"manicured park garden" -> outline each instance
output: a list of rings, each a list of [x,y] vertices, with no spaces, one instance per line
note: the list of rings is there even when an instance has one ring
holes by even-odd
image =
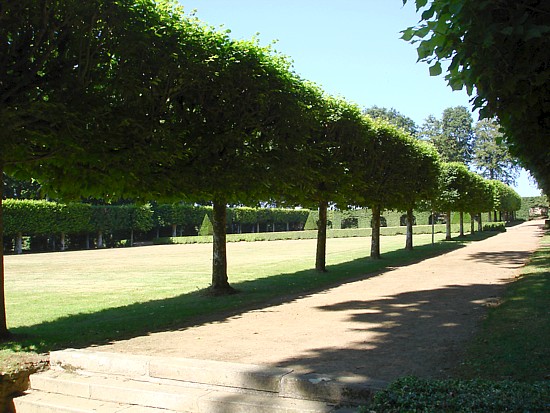
[[[17,356],[73,346],[87,346],[196,324],[331,286],[389,266],[405,265],[488,235],[480,232],[465,238],[464,217],[491,213],[509,218],[522,207],[519,195],[488,170],[483,177],[472,169],[473,131],[436,123],[431,139],[420,139],[415,128],[404,128],[384,117],[373,116],[344,98],[332,96],[294,71],[290,59],[255,40],[238,40],[187,15],[175,2],[146,0],[43,2],[25,0],[8,2],[0,8],[0,103],[0,176],[3,184],[14,177],[40,183],[40,196],[55,200],[49,222],[20,218],[22,200],[0,202],[0,336],[7,367]],[[501,5],[470,1],[466,8],[456,2],[417,0],[417,10],[427,6],[419,26],[404,29],[402,39],[418,43],[418,59],[429,62],[432,76],[443,73],[441,61],[451,61],[447,80],[453,89],[466,88],[483,117],[498,119],[506,134],[494,138],[499,146],[506,142],[520,163],[531,171],[547,194],[549,187],[547,88],[547,15],[547,6]],[[491,313],[480,345],[475,345],[460,374],[472,378],[487,372],[488,379],[547,380],[542,385],[529,383],[538,404],[530,410],[548,409],[548,352],[539,342],[547,338],[548,254],[547,239],[504,301]],[[171,245],[30,255],[4,255],[4,251],[22,253],[23,241],[49,234],[65,249],[66,235],[87,248],[91,231],[101,247],[105,232],[113,234],[128,216],[136,221],[123,223],[131,246],[145,216],[151,218],[149,204],[178,205],[208,206],[213,245]],[[310,208],[318,213],[314,227],[318,239],[228,244],[230,207],[262,205]],[[369,209],[370,232],[354,238],[329,238],[329,209]],[[418,394],[423,404],[439,384],[406,381],[396,386],[403,396],[390,392],[383,411],[425,410],[413,396]],[[413,241],[414,211],[418,209],[445,214],[445,235],[416,234]],[[385,210],[403,211],[406,236],[381,237]],[[532,343],[527,361],[519,345],[502,336]],[[459,233],[452,236],[451,211],[460,214]],[[102,219],[125,208],[129,213],[105,224]],[[485,368],[490,364],[505,365],[506,373]],[[485,342],[504,346],[486,353]],[[168,219],[157,226],[178,226],[178,222]],[[486,392],[504,394],[502,389],[488,386]],[[458,384],[442,390],[456,395]],[[453,411],[454,405],[427,408]],[[511,390],[516,400],[527,391]],[[28,202],[31,209],[47,201]],[[136,205],[116,208],[116,203]],[[529,373],[519,373],[520,363]]]
[[[211,244],[172,245],[12,256],[6,257],[8,295],[7,304],[14,340],[2,343],[3,370],[15,369],[32,353],[64,348],[86,346],[196,325],[274,303],[356,279],[363,274],[378,271],[388,266],[400,266],[460,247],[496,233],[480,233],[443,242],[444,234],[436,234],[436,245],[431,245],[431,234],[415,235],[416,249],[412,252],[403,250],[404,235],[382,237],[383,260],[368,259],[369,237],[329,238],[327,258],[328,273],[319,273],[311,268],[316,246],[314,240],[297,240],[229,243],[229,272],[233,285],[242,293],[215,298],[206,296],[201,292],[209,283]],[[471,344],[465,360],[454,374],[458,381],[428,381],[411,378],[399,380],[377,398],[372,408],[394,412],[450,403],[444,411],[467,411],[494,403],[492,412],[506,407],[511,411],[521,411],[523,405],[538,406],[550,396],[547,384],[548,351],[545,344],[549,335],[547,309],[549,292],[548,275],[550,252],[548,234],[517,282],[511,284],[500,305],[491,309],[480,333]]]

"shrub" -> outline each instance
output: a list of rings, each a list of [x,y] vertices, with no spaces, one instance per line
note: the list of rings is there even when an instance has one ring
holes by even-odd
[[[550,404],[550,382],[523,383],[507,381],[495,382],[484,380],[428,380],[411,377],[405,377],[395,381],[385,390],[377,394],[368,409],[361,411],[388,412],[485,412],[540,412],[547,411]]]
[[[304,230],[308,231],[311,230],[317,230],[317,222],[319,218],[319,214],[315,211],[310,211],[304,226]]]
[[[485,223],[483,226],[483,231],[505,232],[506,232],[506,223],[504,222],[491,222],[489,223]]]
[[[209,236],[213,235],[213,226],[208,214],[205,214],[205,215],[198,233],[199,237],[205,236]]]

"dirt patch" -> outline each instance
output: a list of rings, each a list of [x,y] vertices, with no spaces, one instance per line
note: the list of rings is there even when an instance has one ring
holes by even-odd
[[[29,376],[34,373],[45,370],[49,367],[49,361],[47,355],[42,355],[31,353],[12,353],[14,354],[3,355],[0,361],[0,411],[10,411],[11,398],[15,395],[20,394],[29,388]]]
[[[371,379],[388,381],[406,375],[430,378],[446,378],[461,360],[464,346],[471,339],[490,306],[496,305],[507,283],[513,280],[538,245],[542,232],[542,222],[528,222],[485,240],[471,243],[467,247],[408,266],[388,270],[379,274],[283,303],[248,312],[219,321],[180,330],[152,334],[93,348],[97,350],[193,358],[289,367],[300,373],[314,373],[331,375],[353,383]]]

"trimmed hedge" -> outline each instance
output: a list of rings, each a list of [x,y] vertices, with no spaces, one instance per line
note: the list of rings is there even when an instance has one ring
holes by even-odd
[[[93,230],[93,226],[91,222],[92,212],[92,206],[87,204],[74,203],[64,204],[39,200],[8,200],[3,201],[4,221],[4,234],[9,235],[14,235],[18,233],[22,233],[32,235],[43,235],[53,233],[79,233]]]
[[[249,242],[262,241],[287,240],[312,239],[317,238],[317,230],[306,230],[302,231],[272,232],[258,233],[236,234],[227,234],[227,242],[236,242],[245,241]],[[168,244],[183,244],[206,243],[212,242],[212,236],[191,236],[187,237],[163,237],[155,239],[154,243],[159,245]],[[327,238],[367,237],[371,237],[372,233],[371,228],[360,228],[358,229],[349,229],[327,230]],[[403,227],[386,227],[381,229],[381,235],[389,236],[405,234],[407,228]],[[413,234],[427,234],[431,233],[431,225],[424,225],[422,226],[413,226]],[[435,225],[435,233],[445,233],[445,225]],[[452,225],[452,232],[458,232],[458,226]]]
[[[464,413],[481,412],[485,413],[510,412],[544,412],[549,410],[550,402],[550,382],[523,383],[507,381],[495,382],[484,380],[430,380],[406,377],[395,381],[385,390],[375,395],[373,402],[366,408],[361,408],[360,412],[388,413],[415,412],[449,412]]]
[[[198,234],[200,236],[206,236],[213,235],[213,225],[207,213],[205,215]]]
[[[503,232],[506,232],[506,223],[504,222],[491,222],[487,223],[483,223],[483,231]]]
[[[54,202],[30,200],[8,200],[3,203],[4,219],[4,234],[9,238],[17,237],[21,241],[21,236],[32,237],[31,241],[37,237],[47,237],[45,242],[54,235],[70,236],[69,245],[82,248],[85,242],[77,237],[86,235],[85,245],[89,245],[89,234],[96,233],[98,238],[98,245],[103,243],[103,238],[107,239],[110,246],[119,245],[120,239],[129,237],[132,242],[134,230],[143,234],[156,227],[156,236],[169,234],[165,229],[161,235],[159,229],[172,227],[171,234],[194,235],[198,233],[205,219],[211,220],[212,208],[208,206],[198,206],[180,203],[155,205],[94,205],[79,203],[62,204]],[[285,239],[308,239],[316,237],[316,221],[319,213],[306,209],[258,208],[238,207],[227,209],[228,241],[251,241]],[[370,210],[329,211],[328,218],[331,226],[328,237],[343,237],[370,236]],[[404,226],[403,212],[385,211],[383,217],[386,226],[380,229],[382,235],[404,234],[406,230]],[[431,226],[426,225],[429,221],[430,213],[414,211],[417,225],[414,226],[414,233],[431,233]],[[159,238],[156,243],[181,243],[210,242],[210,238],[189,236],[182,238]],[[486,224],[485,230],[500,230],[500,226]],[[443,226],[437,225],[437,232],[444,232]],[[288,231],[304,228],[312,231]],[[276,232],[286,228],[287,232]],[[150,234],[146,237],[150,239],[154,236]],[[7,240],[8,249],[11,241]]]

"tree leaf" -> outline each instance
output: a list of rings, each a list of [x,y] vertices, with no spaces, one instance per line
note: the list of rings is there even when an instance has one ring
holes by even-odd
[[[407,41],[407,42],[411,41],[415,34],[415,31],[413,27],[410,27],[400,33],[402,33],[401,39]]]
[[[430,76],[437,76],[441,74],[442,72],[442,68],[440,62],[436,62],[434,65],[429,68]]]

